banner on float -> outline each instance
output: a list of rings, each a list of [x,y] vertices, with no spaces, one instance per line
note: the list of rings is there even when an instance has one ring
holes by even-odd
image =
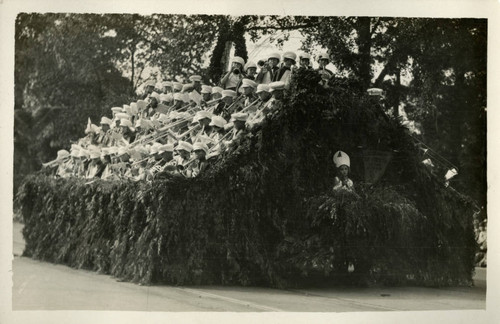
[[[388,151],[370,150],[363,150],[363,156],[365,175],[365,182],[369,184],[373,184],[377,182],[384,174],[388,165],[392,158],[392,152]]]

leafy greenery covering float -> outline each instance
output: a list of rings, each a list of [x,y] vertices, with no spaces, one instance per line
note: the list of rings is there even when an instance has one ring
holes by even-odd
[[[179,285],[205,284],[258,285],[288,287],[330,283],[345,284],[395,284],[442,285],[470,284],[474,265],[475,244],[472,225],[472,207],[469,201],[443,185],[422,164],[418,149],[399,122],[388,117],[373,99],[362,95],[356,84],[337,81],[328,89],[318,86],[319,75],[300,70],[281,111],[269,117],[261,127],[253,131],[214,163],[202,177],[190,179],[171,178],[152,182],[98,181],[86,185],[82,179],[56,179],[37,174],[28,177],[17,193],[15,206],[24,219],[25,255],[33,258],[106,273],[125,280],[146,284],[163,283]],[[363,152],[368,149],[389,151],[393,155],[382,178],[375,184],[363,183]],[[335,173],[332,156],[339,149],[351,156],[351,176],[355,184],[355,192],[332,190]]]

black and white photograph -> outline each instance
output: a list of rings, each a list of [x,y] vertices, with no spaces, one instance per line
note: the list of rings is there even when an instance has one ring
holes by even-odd
[[[241,11],[228,4],[217,10],[194,0],[191,9],[182,11],[171,1],[152,2],[158,10],[139,10],[140,3],[130,3],[130,7],[94,10],[90,1],[77,10],[39,10],[20,9],[10,15],[11,68],[8,100],[1,100],[7,123],[7,169],[4,220],[9,236],[5,243],[8,270],[6,320],[15,322],[16,315],[44,313],[43,324],[62,312],[79,311],[82,323],[86,313],[123,315],[122,323],[135,322],[127,313],[161,316],[196,316],[196,322],[232,322],[262,313],[251,322],[279,322],[276,315],[322,316],[314,322],[337,322],[343,316],[355,316],[353,323],[367,323],[379,316],[399,314],[404,323],[417,316],[454,316],[453,323],[496,321],[484,316],[499,299],[487,280],[488,254],[498,256],[497,246],[489,253],[487,235],[491,212],[491,157],[490,96],[498,96],[491,84],[492,17],[475,13],[465,14],[468,1],[463,1],[462,15],[374,14],[344,14],[321,1],[308,15],[307,3],[278,3],[278,9]],[[499,2],[484,1],[498,12]],[[217,320],[213,316],[232,316]]]

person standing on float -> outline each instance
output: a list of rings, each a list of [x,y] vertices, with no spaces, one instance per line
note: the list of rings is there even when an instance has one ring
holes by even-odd
[[[223,89],[228,90],[232,90],[236,91],[237,87],[240,82],[245,76],[243,69],[245,64],[245,62],[243,58],[235,56],[231,62],[231,69],[224,76],[220,81],[220,85]]]

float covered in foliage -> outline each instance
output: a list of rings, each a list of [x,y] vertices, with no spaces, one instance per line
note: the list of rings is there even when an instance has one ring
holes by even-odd
[[[97,181],[87,184],[81,179],[56,179],[37,174],[27,177],[16,196],[15,206],[24,219],[25,255],[38,259],[106,273],[125,280],[143,283],[264,285],[278,287],[298,286],[329,282],[345,284],[371,283],[436,285],[469,284],[473,273],[475,245],[472,223],[472,205],[467,199],[443,186],[421,162],[419,150],[399,122],[387,116],[377,102],[361,93],[355,84],[338,81],[329,90],[319,86],[319,75],[299,70],[281,110],[266,119],[261,128],[253,130],[222,156],[200,177],[191,179],[170,178],[151,182]],[[331,191],[335,172],[331,157],[339,149],[351,155],[351,171],[356,192]]]

